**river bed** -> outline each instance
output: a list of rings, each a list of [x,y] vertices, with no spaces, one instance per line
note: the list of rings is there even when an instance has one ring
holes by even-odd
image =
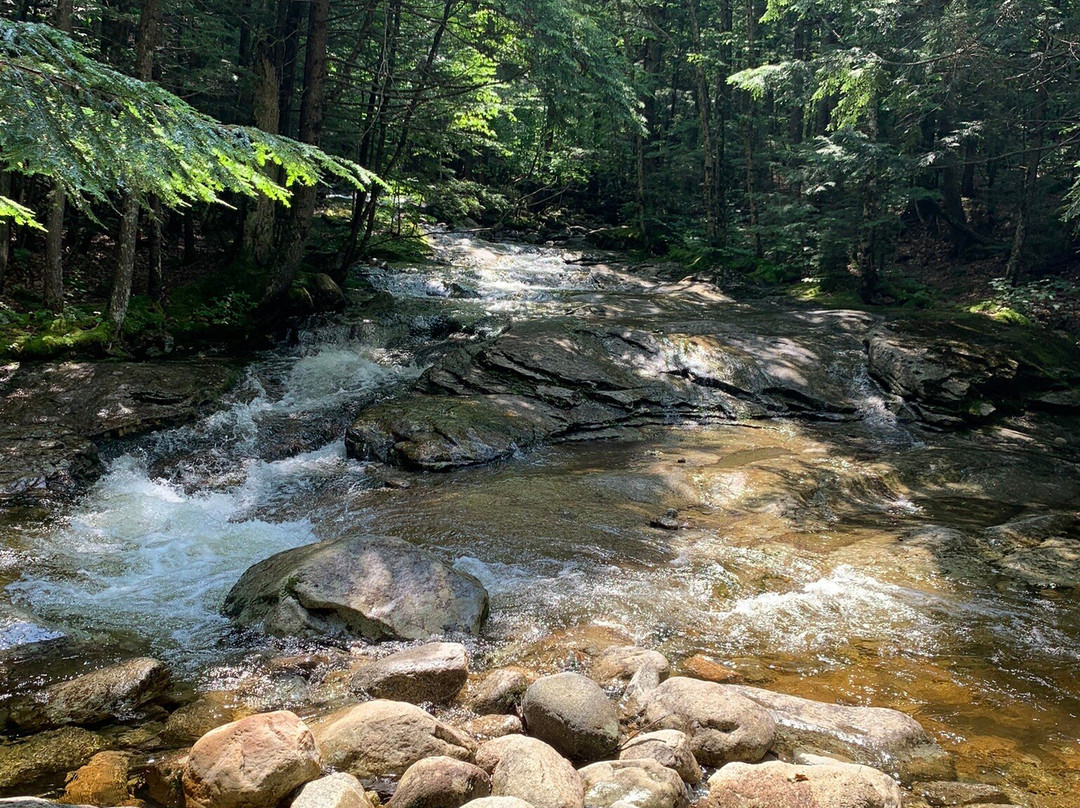
[[[305,327],[289,344],[257,360],[221,410],[203,420],[116,447],[101,480],[78,502],[49,513],[14,513],[1,521],[0,580],[14,610],[0,636],[8,646],[60,634],[108,655],[153,653],[197,687],[222,687],[256,666],[262,642],[238,636],[218,612],[225,594],[247,566],[280,550],[359,531],[395,535],[429,548],[482,581],[492,597],[492,619],[473,652],[487,664],[524,660],[549,635],[587,623],[615,630],[676,660],[707,653],[737,671],[748,683],[828,701],[894,707],[915,716],[955,756],[960,776],[999,784],[1034,808],[1072,808],[1080,797],[1080,595],[1011,551],[1045,541],[1080,542],[1076,418],[1024,416],[965,433],[931,432],[896,418],[857,355],[833,373],[857,403],[855,417],[831,421],[786,418],[658,425],[622,430],[606,439],[541,447],[504,462],[440,474],[412,474],[346,458],[340,434],[359,409],[409,388],[440,350],[496,333],[511,322],[557,316],[603,316],[603,307],[648,306],[684,317],[676,301],[650,297],[649,273],[632,275],[614,262],[582,261],[555,248],[483,243],[456,234],[435,237],[436,259],[419,267],[368,270],[364,280],[396,301],[375,311],[370,289],[353,292],[360,305]],[[787,317],[785,305],[736,303],[719,295],[705,303],[767,319]],[[671,508],[683,528],[665,531],[648,524]],[[43,671],[19,678],[21,688],[50,677]]]

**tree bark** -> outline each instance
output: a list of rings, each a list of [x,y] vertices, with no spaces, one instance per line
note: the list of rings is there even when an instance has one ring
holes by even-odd
[[[4,292],[5,278],[9,267],[10,257],[11,226],[7,219],[0,219],[0,293]],[[9,172],[0,171],[0,196],[11,197],[11,177]]]
[[[140,204],[137,196],[129,191],[123,199],[121,206],[121,218],[117,244],[117,253],[108,312],[117,336],[120,334],[126,315],[132,292]],[[152,79],[153,56],[161,14],[160,0],[145,0],[140,13],[136,60],[135,65],[136,77],[144,81]]]
[[[60,312],[64,306],[63,263],[63,230],[66,201],[64,188],[59,182],[54,181],[48,197],[48,209],[46,215],[46,235],[43,277],[43,304],[49,311]],[[54,21],[55,27],[66,33],[71,33],[73,26],[73,0],[58,0]]]
[[[273,45],[269,37],[265,37],[257,44],[254,62],[255,83],[252,105],[254,123],[257,128],[272,134],[278,133],[280,116],[278,67],[273,59]],[[265,266],[270,262],[274,245],[275,203],[267,197],[261,195],[248,202],[248,212],[244,225],[244,237],[245,249],[258,265]]]
[[[304,90],[300,110],[299,139],[303,142],[318,146],[321,135],[327,67],[327,25],[329,13],[329,0],[311,0],[304,72]],[[316,206],[317,187],[302,185],[295,190],[280,256],[273,268],[263,299],[264,304],[277,299],[289,288],[299,267]]]

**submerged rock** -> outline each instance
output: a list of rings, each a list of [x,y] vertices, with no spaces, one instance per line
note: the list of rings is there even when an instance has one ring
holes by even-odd
[[[540,678],[529,687],[522,702],[522,715],[528,733],[547,743],[572,760],[587,761],[597,760],[613,752],[618,747],[619,725],[615,708],[598,685],[587,677],[572,673],[563,673]]]
[[[11,719],[24,730],[38,730],[67,725],[92,725],[112,719],[119,720],[130,718],[138,709],[163,695],[170,682],[169,671],[163,663],[151,658],[137,658],[110,666],[46,687],[34,695],[16,701],[11,707]]]
[[[130,755],[120,752],[108,751],[99,753],[70,776],[65,786],[62,802],[69,804],[86,804],[98,806],[118,806],[130,804],[132,797],[129,775]]]
[[[182,774],[183,788],[188,808],[273,808],[299,787],[321,775],[320,757],[311,730],[292,712],[280,711],[251,716],[218,728],[205,735],[192,748]]]
[[[733,761],[757,762],[773,747],[777,734],[776,724],[768,712],[750,699],[722,685],[683,677],[672,677],[661,684],[644,698],[644,723],[651,728],[679,730],[687,734],[695,758],[703,766],[720,766]]]
[[[629,682],[641,668],[649,668],[655,670],[658,680],[661,681],[667,678],[670,672],[670,664],[666,657],[659,652],[635,646],[612,646],[601,652],[592,665],[589,672],[591,677],[602,684],[613,682]]]
[[[74,727],[67,727],[46,732],[13,743],[0,745],[0,789],[9,789],[47,779],[53,776],[74,770],[84,765],[96,754],[106,749],[108,745],[104,738],[85,729]]]
[[[346,771],[360,778],[401,775],[416,762],[428,757],[444,756],[467,761],[477,747],[470,737],[452,727],[439,721],[419,707],[407,703],[383,700],[375,700],[340,710],[313,724],[313,730],[325,764],[334,769]]]
[[[777,761],[756,764],[733,763],[723,767],[708,780],[708,795],[696,804],[698,808],[775,808],[782,806],[805,808],[902,808],[901,791],[895,782],[887,775],[866,766],[839,763],[830,765],[800,766]]]
[[[469,695],[466,701],[468,706],[477,714],[510,714],[518,712],[524,694],[529,686],[536,678],[534,674],[522,668],[511,666],[490,671]]]
[[[377,698],[416,703],[432,702],[439,703],[448,701],[458,694],[468,679],[467,651],[460,643],[430,643],[393,654],[361,668],[352,678],[351,687],[364,691]]]
[[[457,571],[434,555],[398,538],[363,535],[303,546],[274,555],[248,569],[227,596],[223,611],[243,626],[252,626],[278,636],[357,638],[376,641],[395,639],[426,639],[434,635],[456,632],[477,635],[488,613],[488,594],[474,577]]]
[[[896,776],[906,784],[915,780],[946,779],[954,776],[954,766],[950,757],[912,717],[898,711],[884,708],[844,706],[819,702],[746,686],[730,685],[727,688],[761,705],[775,721],[777,730],[775,751],[789,754],[800,748],[841,755],[857,763],[875,767]]]
[[[916,783],[912,790],[925,799],[928,804],[936,808],[946,806],[966,806],[982,804],[993,804],[1004,805],[1010,803],[1009,797],[998,787],[987,784],[950,781]]]

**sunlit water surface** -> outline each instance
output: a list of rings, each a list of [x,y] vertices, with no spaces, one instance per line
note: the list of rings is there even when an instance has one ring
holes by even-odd
[[[279,550],[360,531],[399,535],[438,553],[482,581],[491,593],[493,618],[475,652],[490,663],[526,658],[547,634],[585,622],[611,627],[678,660],[696,651],[712,654],[756,684],[827,700],[896,707],[914,715],[957,755],[961,775],[1004,784],[1032,805],[1059,808],[1080,804],[1080,608],[1076,594],[1011,575],[985,551],[997,526],[1027,516],[1053,516],[1075,540],[1080,476],[1059,450],[1031,444],[1022,429],[957,436],[915,433],[894,419],[857,355],[839,372],[859,400],[860,420],[842,425],[781,420],[743,424],[651,427],[616,441],[547,447],[503,464],[445,474],[412,476],[408,489],[381,487],[387,470],[345,459],[340,434],[357,409],[408,387],[443,346],[492,334],[514,319],[554,316],[614,301],[647,299],[646,282],[608,267],[567,263],[557,249],[477,243],[460,236],[440,236],[437,262],[395,271],[372,269],[369,282],[399,299],[393,311],[376,318],[364,307],[304,329],[290,345],[255,362],[225,408],[192,426],[166,431],[126,447],[83,501],[43,521],[7,525],[0,567],[12,608],[0,626],[0,644],[11,646],[64,633],[95,644],[159,654],[190,680],[220,686],[241,669],[258,642],[235,635],[219,612],[223,597],[245,568]],[[667,533],[647,525],[667,508],[677,508],[688,527]]]

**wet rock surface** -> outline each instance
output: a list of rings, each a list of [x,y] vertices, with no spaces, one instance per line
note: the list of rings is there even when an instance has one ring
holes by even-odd
[[[844,706],[819,702],[747,686],[731,685],[726,687],[752,700],[766,709],[776,725],[775,751],[789,753],[799,748],[809,748],[820,752],[840,754],[854,762],[878,768],[896,776],[904,783],[937,778],[946,779],[954,773],[954,763],[947,754],[913,718],[899,711],[882,708]]]
[[[41,780],[47,780],[58,774],[75,770],[84,765],[96,754],[106,749],[109,744],[102,736],[84,729],[75,727],[67,727],[31,736],[13,743],[0,745],[0,789],[8,790],[18,786],[29,786]]]
[[[97,444],[107,439],[136,434],[190,420],[210,408],[220,406],[221,397],[238,377],[238,363],[209,359],[168,362],[81,362],[15,363],[0,369],[0,504],[73,497],[102,473]]]
[[[358,536],[339,540],[322,542],[278,553],[248,569],[227,596],[223,612],[244,626],[255,626],[268,633],[282,636],[360,638],[375,641],[394,639],[420,639],[451,632],[477,635],[488,613],[488,595],[480,583],[470,576],[457,571],[434,555],[397,538],[378,536]]]
[[[618,747],[619,725],[615,708],[598,685],[587,677],[573,673],[563,673],[540,678],[528,688],[522,702],[522,717],[529,734],[541,739],[570,759],[587,762],[599,759],[613,752]]]
[[[31,696],[16,700],[11,707],[11,720],[25,731],[35,731],[66,725],[92,725],[111,719],[131,718],[139,708],[163,695],[170,682],[170,674],[163,662],[150,658],[136,658],[52,685]]]

